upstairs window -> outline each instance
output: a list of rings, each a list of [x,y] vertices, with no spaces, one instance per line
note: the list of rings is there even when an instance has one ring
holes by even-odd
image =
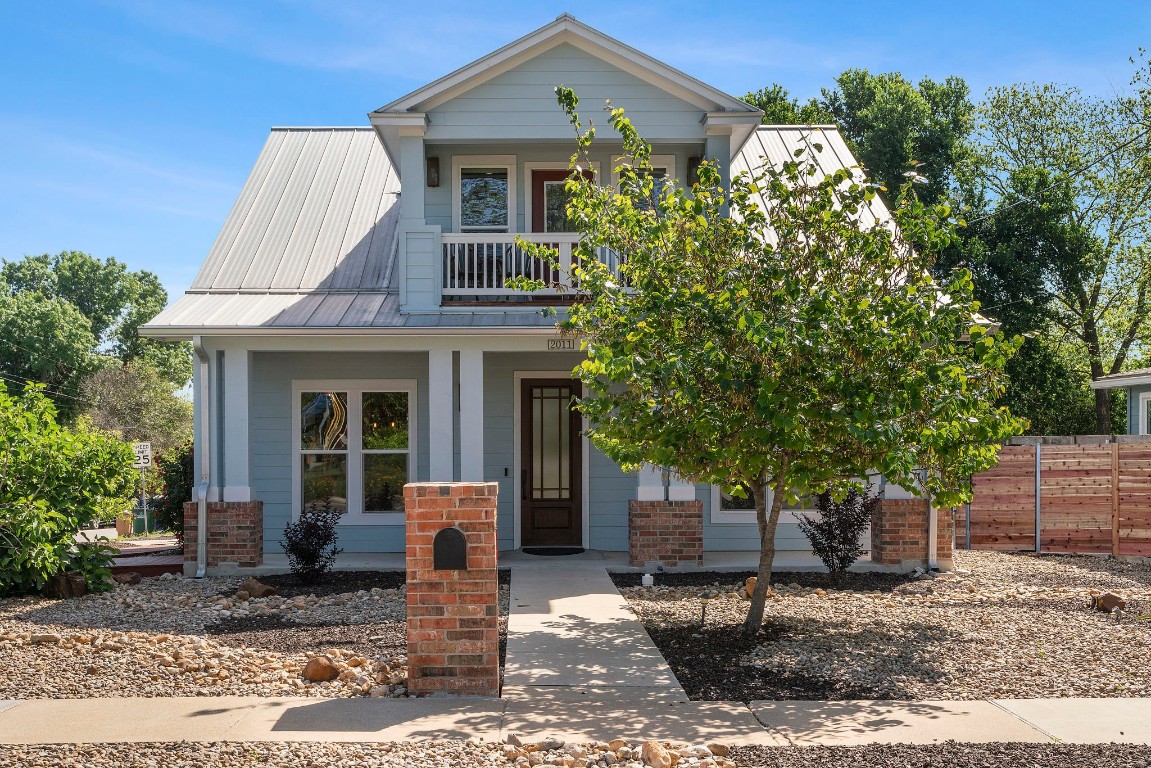
[[[510,233],[515,219],[514,159],[500,156],[485,157],[456,157],[454,163],[454,209],[457,231],[462,232]]]

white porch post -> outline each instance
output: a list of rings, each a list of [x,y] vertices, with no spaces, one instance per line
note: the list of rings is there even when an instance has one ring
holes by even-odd
[[[469,349],[460,351],[460,423],[461,481],[484,481],[484,370],[482,350]]]
[[[249,388],[251,353],[246,349],[228,349],[224,351],[223,410],[223,477],[222,500],[226,502],[251,501],[250,471]]]
[[[637,473],[637,501],[666,501],[664,482],[663,481],[662,469],[646,463]]]
[[[674,473],[671,473],[668,486],[668,501],[690,501],[695,500],[696,496],[695,485],[688,481],[684,480]]]
[[[430,350],[429,355],[429,472],[428,482],[450,482],[454,480],[453,442],[453,356],[451,350]]]

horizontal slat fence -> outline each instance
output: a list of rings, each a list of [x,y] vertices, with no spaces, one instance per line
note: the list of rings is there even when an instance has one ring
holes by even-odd
[[[969,533],[970,548],[1009,551],[1025,550],[1060,553],[1090,553],[1135,556],[1151,556],[1151,440],[1145,436],[1092,436],[1077,438],[1028,438],[1028,444],[1003,446],[996,467],[973,477],[973,498],[966,516],[957,520],[957,539],[962,543]]]

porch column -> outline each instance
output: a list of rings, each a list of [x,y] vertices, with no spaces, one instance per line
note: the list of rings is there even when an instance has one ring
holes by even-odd
[[[429,482],[450,482],[454,480],[453,442],[453,356],[451,350],[430,350],[429,355]]]
[[[469,349],[460,351],[460,421],[461,481],[466,482],[484,481],[484,371],[482,350]]]
[[[228,349],[223,352],[223,379],[221,388],[223,403],[223,475],[222,502],[251,502],[250,473],[249,388],[251,352],[245,349]]]
[[[637,473],[637,493],[636,500],[641,501],[666,501],[662,469],[649,464],[644,464]]]
[[[693,501],[696,497],[696,491],[694,483],[683,479],[674,473],[672,473],[669,479],[667,500],[672,501]]]

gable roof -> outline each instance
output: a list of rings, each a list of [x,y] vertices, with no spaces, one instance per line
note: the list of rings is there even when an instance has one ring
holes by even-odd
[[[1100,377],[1089,384],[1091,389],[1109,389],[1126,387],[1141,386],[1151,384],[1151,368],[1143,368]]]
[[[561,43],[568,43],[628,70],[633,74],[705,110],[761,115],[761,111],[691,76],[629,46],[579,21],[565,12],[548,24],[500,48],[495,51],[373,111],[369,117],[392,113],[423,112],[468,90]]]

